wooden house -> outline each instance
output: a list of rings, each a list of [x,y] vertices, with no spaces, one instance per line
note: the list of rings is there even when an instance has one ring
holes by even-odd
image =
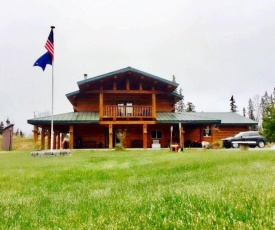
[[[121,130],[127,130],[127,135],[124,143],[126,148],[151,148],[153,143],[158,143],[161,148],[166,148],[172,143],[178,143],[180,146],[193,147],[199,146],[202,141],[207,141],[211,143],[215,141],[235,134],[239,132],[248,130],[257,123],[236,113],[228,112],[223,113],[193,112],[174,113],[174,104],[184,97],[177,93],[178,84],[160,77],[129,67],[98,76],[90,78],[77,82],[79,89],[66,95],[73,108],[73,112],[62,114],[54,115],[53,119],[54,129],[54,148],[62,148],[61,144],[64,134],[69,134],[69,148],[83,148],[87,149],[94,148],[114,148],[118,141],[116,137],[116,133]],[[30,119],[26,122],[34,126],[34,141],[38,141],[38,133],[41,133],[41,143],[42,149],[50,148],[50,138],[45,138],[46,134],[51,135],[51,116]]]

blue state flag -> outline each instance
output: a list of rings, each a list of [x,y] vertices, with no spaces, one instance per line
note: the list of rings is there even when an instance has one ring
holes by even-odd
[[[47,64],[52,65],[52,57],[50,53],[48,52],[47,52],[38,59],[37,60],[34,64],[33,66],[38,66],[42,68],[43,70],[44,71],[46,67]]]

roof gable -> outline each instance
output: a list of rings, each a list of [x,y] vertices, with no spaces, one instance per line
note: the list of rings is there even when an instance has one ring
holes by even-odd
[[[77,82],[78,86],[80,86],[89,83],[107,78],[112,76],[129,72],[132,72],[148,78],[170,85],[176,88],[178,87],[178,83],[170,81],[160,77],[150,74],[134,68],[130,67],[126,67],[126,68],[121,69],[97,76],[83,80]]]

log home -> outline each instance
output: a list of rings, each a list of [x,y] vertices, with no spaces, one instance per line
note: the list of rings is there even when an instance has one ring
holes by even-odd
[[[127,136],[124,144],[126,148],[152,148],[156,144],[162,148],[166,148],[172,143],[177,143],[182,147],[197,147],[203,141],[213,142],[235,134],[239,132],[248,130],[257,123],[236,113],[230,112],[219,113],[199,112],[187,112],[175,113],[174,105],[184,97],[177,93],[178,84],[160,77],[130,67],[122,69],[98,76],[82,80],[77,83],[79,89],[66,95],[73,108],[73,112],[62,114],[54,115],[53,119],[54,129],[54,148],[61,148],[61,144],[64,134],[69,134],[69,148],[83,148],[87,149],[96,148],[114,148],[118,141],[115,134],[120,130],[127,130]],[[50,149],[51,121],[51,116],[47,117],[35,118],[26,121],[30,124],[34,126],[33,133],[35,142],[38,141],[38,133],[41,133],[41,149]],[[44,137],[48,134],[48,138]]]

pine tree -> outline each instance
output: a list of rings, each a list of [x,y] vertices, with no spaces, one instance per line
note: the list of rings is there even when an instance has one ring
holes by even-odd
[[[182,99],[176,103],[175,106],[175,112],[184,112],[185,108],[184,99]],[[181,87],[179,91],[180,95],[182,95],[182,89]]]
[[[265,108],[265,114],[263,114],[263,121],[262,123],[264,135],[267,140],[267,141],[274,142],[275,140],[275,131],[274,133],[275,127],[275,107],[272,105],[270,105]]]
[[[3,121],[1,121],[0,126],[0,134],[1,136],[4,128],[4,124]]]
[[[185,99],[181,99],[180,101],[175,104],[175,112],[184,112],[185,107],[184,100]]]
[[[255,120],[254,111],[255,111],[252,100],[250,97],[248,103],[248,109],[247,107],[248,111],[248,113],[247,111],[248,116],[251,120]]]
[[[195,112],[195,107],[192,102],[188,102],[187,105],[186,112]]]
[[[243,109],[243,116],[246,117],[246,111],[244,106]]]
[[[266,90],[265,93],[262,97],[261,100],[260,105],[262,116],[263,118],[264,116],[267,112],[269,105],[271,105],[271,99]]]
[[[236,110],[237,106],[235,104],[235,100],[233,96],[233,94],[230,100],[231,101],[230,104],[230,108],[231,112],[237,112],[237,108]]]

